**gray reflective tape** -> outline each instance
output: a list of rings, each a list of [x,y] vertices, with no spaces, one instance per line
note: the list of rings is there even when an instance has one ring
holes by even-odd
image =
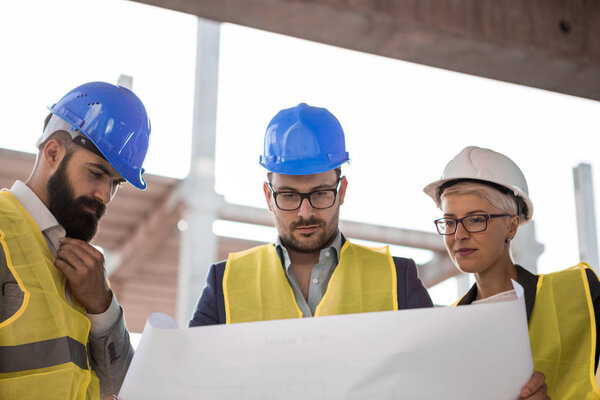
[[[24,371],[49,367],[69,362],[72,362],[82,369],[87,370],[88,368],[86,346],[70,337],[62,337],[54,339],[15,346],[0,346],[0,373]]]

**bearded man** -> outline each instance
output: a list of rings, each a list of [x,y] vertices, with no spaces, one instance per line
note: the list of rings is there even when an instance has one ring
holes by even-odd
[[[134,93],[125,88],[102,82],[90,82],[73,89],[49,109],[51,113],[46,119],[43,134],[38,142],[38,155],[32,173],[26,182],[16,181],[10,190],[0,190],[0,281],[2,288],[0,299],[0,399],[98,399],[101,393],[105,395],[117,393],[133,354],[122,310],[108,284],[102,253],[88,243],[96,233],[99,221],[120,185],[126,181],[140,189],[145,189],[142,164],[148,148],[150,126],[144,105]]]

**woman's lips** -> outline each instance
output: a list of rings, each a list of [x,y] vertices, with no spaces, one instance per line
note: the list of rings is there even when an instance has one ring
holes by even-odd
[[[457,250],[456,249],[455,253],[460,256],[465,257],[470,255],[476,251],[476,249],[470,248],[461,248]]]

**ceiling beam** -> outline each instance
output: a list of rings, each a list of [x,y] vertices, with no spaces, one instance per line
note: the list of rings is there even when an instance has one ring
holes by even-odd
[[[352,238],[428,250],[445,254],[446,250],[442,239],[438,234],[422,231],[372,224],[368,224],[345,220],[340,220],[339,225],[340,229],[347,237]],[[267,209],[261,208],[238,205],[227,203],[223,203],[219,209],[218,215],[220,219],[251,224],[266,226],[274,226],[272,215]]]
[[[600,2],[585,0],[408,0],[403,1],[383,0],[201,0],[134,0],[139,2],[187,13],[212,20],[232,23],[350,49],[460,72],[591,99],[600,100]]]
[[[433,252],[433,258],[425,264],[418,266],[419,276],[425,286],[430,287],[460,273],[449,258],[443,241],[439,235],[435,233],[379,225],[359,223],[345,220],[340,220],[339,225],[341,231],[350,238],[366,240],[383,243],[430,250]],[[224,203],[220,207],[218,215],[220,219],[264,226],[274,226],[272,215],[267,209]]]
[[[446,252],[434,252],[433,258],[428,262],[422,265],[418,265],[418,274],[425,287],[429,288],[461,273],[455,266]]]

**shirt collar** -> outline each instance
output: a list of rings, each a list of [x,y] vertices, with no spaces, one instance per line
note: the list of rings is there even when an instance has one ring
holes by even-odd
[[[339,259],[339,255],[342,244],[342,235],[339,230],[336,236],[331,245],[327,247],[320,250],[320,255],[319,260],[323,259],[324,253],[329,250],[333,251],[337,259]],[[280,256],[282,263],[287,270],[290,266],[291,262],[288,251],[283,244],[280,237],[278,235],[275,245],[277,251]]]
[[[517,282],[523,287],[524,291],[525,303],[528,321],[531,316],[536,294],[539,276],[531,273],[519,265],[515,265],[518,275]],[[476,300],[477,294],[477,285],[476,282],[457,304],[457,306],[471,304]]]
[[[34,192],[26,184],[19,180],[16,180],[9,192],[11,192],[31,216],[42,232],[57,227],[62,231],[62,236],[64,236],[64,229],[59,224],[55,217]]]

